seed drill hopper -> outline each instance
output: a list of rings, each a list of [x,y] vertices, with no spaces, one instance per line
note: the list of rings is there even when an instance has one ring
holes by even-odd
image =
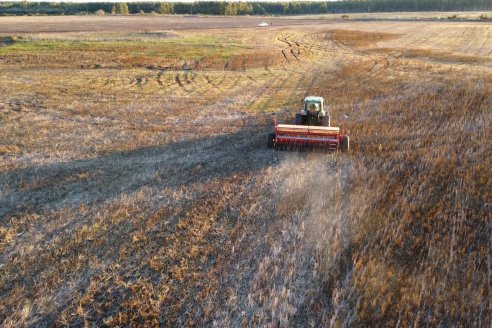
[[[338,150],[349,151],[349,136],[344,134],[345,116],[341,127],[330,127],[330,117],[328,113],[324,111],[324,99],[321,97],[315,97],[311,96],[305,98],[303,102],[303,107],[300,112],[296,114],[295,125],[283,124],[278,124],[275,113],[273,114],[274,126],[274,132],[268,135],[267,146],[273,148],[280,150],[290,148],[302,149],[307,148],[318,148],[334,151]]]

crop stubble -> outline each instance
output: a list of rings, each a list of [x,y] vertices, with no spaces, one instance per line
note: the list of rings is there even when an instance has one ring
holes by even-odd
[[[279,27],[252,34],[250,29],[166,32],[166,37],[134,28],[136,41],[113,34],[105,41],[76,41],[85,35],[70,34],[70,44],[42,44],[44,39],[63,39],[64,33],[50,32],[24,34],[18,50],[1,47],[0,181],[0,320],[5,326],[66,324],[217,325],[312,325],[439,324],[487,325],[490,320],[490,150],[491,91],[490,26],[481,23],[379,22],[311,24]],[[291,120],[303,96],[310,94],[325,96],[336,125],[342,114],[347,114],[354,148],[348,155],[267,151],[264,138],[271,127],[270,113],[276,110],[282,120]],[[224,44],[220,53],[204,51],[188,44],[215,44],[210,32]],[[135,52],[135,42],[143,42],[143,51]],[[170,42],[184,53],[169,51]],[[92,33],[91,38],[108,37]]]

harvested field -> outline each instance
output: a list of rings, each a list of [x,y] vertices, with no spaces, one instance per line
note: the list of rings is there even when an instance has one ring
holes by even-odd
[[[291,18],[266,17],[268,18],[239,16],[229,17],[187,16],[173,16],[147,16],[143,17],[135,16],[121,16],[107,17],[61,16],[54,19],[51,17],[3,17],[0,23],[0,29],[1,33],[17,33],[50,32],[58,33],[63,32],[94,32],[105,31],[120,32],[124,31],[127,32],[151,30],[186,30],[195,29],[199,30],[208,29],[223,29],[256,27],[258,23],[267,20],[275,26],[316,25],[329,23],[333,20],[341,20],[338,16],[325,21],[316,20],[307,17]]]
[[[492,219],[491,125],[492,117],[492,25],[479,22],[341,22],[334,20],[277,19],[273,28],[258,29],[254,18],[171,18],[125,17],[0,18],[0,308],[1,327],[70,325],[75,326],[293,326],[489,326],[491,321]],[[281,122],[291,122],[303,96],[318,95],[325,97],[335,126],[346,113],[352,148],[351,153],[281,152],[266,149],[266,134],[272,130],[271,112],[277,112]]]

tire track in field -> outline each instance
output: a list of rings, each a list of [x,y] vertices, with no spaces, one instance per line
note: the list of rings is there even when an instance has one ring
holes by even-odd
[[[371,54],[367,52],[357,50],[343,45],[330,39],[327,40],[329,45],[320,44],[319,39],[323,40],[324,36],[317,33],[309,34],[310,41],[311,40],[310,44],[312,44],[314,48],[318,49],[321,54],[324,54],[328,52],[334,52],[338,54],[342,53],[345,57],[349,56],[348,60],[349,59],[356,60],[373,60],[373,64],[365,71],[367,73],[374,71],[373,76],[381,71],[389,67],[390,63],[387,55]],[[380,67],[378,71],[373,70],[378,66]],[[323,67],[324,63],[323,63],[318,64]],[[351,80],[344,80],[343,83]],[[381,61],[384,64],[380,65]]]
[[[489,26],[487,34],[487,42],[490,38],[491,33],[490,31],[492,27],[490,26]],[[488,52],[487,56],[491,56],[492,54],[492,46],[488,47],[490,48],[490,51]],[[489,45],[491,44],[489,43],[488,43]],[[492,43],[492,40],[491,41]]]
[[[185,85],[190,88],[188,91],[188,96],[198,96],[207,91],[210,90],[210,91],[214,89],[213,86],[208,83],[207,79],[203,76],[202,72],[196,72],[192,71],[190,72],[186,71],[188,72],[183,73],[184,79],[183,85]]]
[[[272,94],[275,90],[279,90],[277,91],[282,92],[285,90],[279,89],[279,85],[285,84],[285,77],[283,80],[283,74],[280,72],[276,72],[270,79],[266,80],[261,84],[256,84],[253,91],[251,96],[245,99],[245,107],[249,111],[253,111],[253,112],[257,111],[260,107],[264,107],[262,103],[265,97],[267,97]]]
[[[208,76],[210,75],[204,74],[204,77],[208,84],[209,84],[214,88],[215,88],[216,90],[217,86],[213,81],[212,83],[212,79]]]
[[[465,42],[462,43],[458,49],[457,49],[459,53],[468,54],[470,54],[469,50],[470,48],[474,43],[475,36],[476,31],[476,27],[473,27],[471,30],[467,29],[466,32],[465,39],[464,37]]]
[[[298,97],[297,93],[302,90],[304,89],[305,81],[309,80],[308,79],[308,74],[306,73],[301,73],[299,78],[298,78],[297,82],[290,93],[290,95],[288,99],[286,100],[286,104],[288,105],[297,101],[297,97]]]
[[[317,93],[313,88],[316,83],[317,75],[322,67],[324,67],[325,61],[322,59],[326,58],[326,53],[333,53],[340,56],[340,52],[344,52],[345,55],[349,54],[351,58],[361,57],[364,58],[370,57],[360,52],[357,52],[352,49],[347,47],[343,47],[329,39],[325,42],[325,35],[318,33],[309,33],[307,34],[301,35],[302,41],[298,41],[294,39],[289,39],[291,35],[284,37],[288,44],[299,44],[306,52],[306,48],[308,48],[312,54],[320,57],[319,60],[309,62],[309,67],[307,67],[309,73],[301,77],[299,83],[303,80],[310,81],[308,82],[302,82],[305,90],[304,97],[309,93]],[[377,65],[378,61],[374,60],[374,64],[366,70],[369,72],[372,71]],[[354,78],[341,80],[339,84],[345,84],[354,79]],[[289,104],[292,101],[293,92],[288,100]],[[379,61],[383,61],[379,55],[378,58]],[[317,67],[317,69],[312,70],[313,67]]]
[[[254,92],[250,98],[249,105],[247,106],[248,110],[252,110],[255,106],[262,98],[265,93],[269,90],[279,77],[279,74],[277,73],[270,79],[264,81],[262,85],[258,85],[256,89],[258,91]]]
[[[303,36],[303,41],[299,42],[304,49],[308,49],[312,54],[326,53],[330,53],[338,56],[349,55],[354,55],[354,50],[350,48],[344,47],[340,44],[334,42],[330,39],[326,39],[326,43],[322,42],[325,37],[321,34],[317,33],[310,33]]]
[[[138,88],[138,89],[142,90],[143,87],[147,84],[149,80],[147,77],[143,76],[138,76],[133,78],[132,78],[129,85],[132,86],[137,86]]]
[[[454,41],[454,42],[451,50],[454,52],[458,52],[457,50],[460,45],[462,42],[462,40],[466,39],[466,29],[461,29],[463,30],[456,29],[455,33],[454,31],[454,35],[455,37],[451,39]],[[439,47],[444,43],[442,43],[437,46]]]
[[[162,75],[164,74],[164,70],[162,68],[158,73],[156,79],[156,80],[160,87],[164,87],[164,85],[161,79]]]
[[[188,91],[184,86],[184,85],[181,80],[180,75],[180,73],[177,73],[175,76],[175,81],[177,85],[181,88],[183,88],[187,93]]]
[[[180,87],[178,88],[186,94],[182,96],[188,97],[193,96],[193,95],[196,91],[196,83],[195,81],[196,77],[196,73],[192,71],[186,70],[188,71],[181,72],[177,72],[174,78],[176,85]],[[203,83],[206,84],[208,83]]]
[[[328,39],[326,43],[320,41],[325,39],[325,35],[318,33],[311,33],[302,36],[302,41],[297,43],[303,46],[302,42],[306,42],[313,51],[311,51],[323,57],[327,53],[335,53],[339,55],[342,53],[351,60],[359,60],[372,61],[372,64],[363,71],[365,79],[357,81],[357,85],[364,84],[388,69],[391,65],[391,61],[388,55],[372,54],[364,51],[360,51],[346,46],[332,40]],[[338,80],[340,81],[336,85],[332,85],[326,90],[330,90],[334,88],[340,87],[357,79],[360,79],[356,76]],[[310,83],[304,83],[307,90],[312,90],[312,89],[316,83],[316,73],[314,73]],[[317,66],[320,68],[324,67],[324,61],[320,60],[315,63],[310,62],[310,67]],[[287,40],[291,43],[295,41],[292,40]],[[346,62],[344,66],[348,64]]]
[[[466,53],[468,54],[477,56],[480,51],[483,44],[479,46],[477,40],[480,40],[482,37],[481,28],[477,26],[475,26],[472,31],[471,34],[468,45],[466,49]]]
[[[486,55],[489,56],[492,54],[492,46],[490,46],[490,42],[492,42],[492,40],[490,38],[491,32],[490,34],[491,26],[489,26],[487,30],[487,34],[486,41],[485,41],[483,46],[485,46],[485,44],[489,45],[490,50]],[[483,54],[485,55],[485,53]]]
[[[257,101],[251,106],[248,108],[255,110],[255,108],[261,104],[261,108],[263,111],[271,107],[271,105],[274,100],[278,100],[279,95],[285,94],[285,90],[284,85],[288,82],[292,75],[291,74],[283,75],[283,73],[280,77],[273,82],[268,88],[268,89],[262,92],[262,98],[259,97]],[[280,94],[276,96],[275,94],[275,90],[279,90]],[[264,95],[266,97],[266,101],[265,99]]]
[[[443,50],[447,48],[450,51],[455,51],[455,47],[450,45],[450,40],[459,40],[459,39],[456,34],[461,34],[461,37],[465,31],[456,30],[456,29],[443,28],[440,33],[441,37],[438,38],[437,41],[432,43],[432,48],[435,49],[443,49]]]
[[[235,106],[241,106],[241,99],[244,98],[244,94],[249,92],[252,87],[257,84],[255,80],[247,77],[247,73],[240,71],[232,71],[221,75],[229,77],[228,78],[220,80],[220,84],[214,83],[214,87],[210,82],[212,82],[211,78],[206,74],[207,77],[201,76],[201,74],[197,72],[198,77],[197,80],[203,81],[189,93],[188,97],[192,97],[195,99],[200,100],[201,105],[212,108],[211,111],[214,112],[218,108],[219,110],[218,114],[222,113],[223,108],[218,107],[217,104],[223,104]]]
[[[55,121],[59,121],[90,126],[97,126],[105,128],[110,128],[116,130],[149,131],[167,134],[194,135],[198,134],[203,135],[211,135],[210,131],[198,129],[199,126],[208,126],[204,121],[199,124],[194,124],[194,128],[191,132],[188,126],[183,126],[179,128],[172,122],[165,119],[159,122],[155,122],[149,123],[148,121],[135,119],[119,119],[115,117],[111,117],[87,115],[80,115],[60,110],[50,109],[38,106],[36,111],[22,111],[17,115],[28,116],[34,115],[38,117],[38,121],[41,119],[48,122]],[[244,130],[243,124],[233,124],[229,123],[222,127],[218,134],[233,133],[240,129]],[[256,129],[261,127],[261,125],[253,124],[248,128]]]
[[[222,73],[219,77],[210,77],[209,73],[205,74],[206,83],[212,87],[208,88],[204,87],[204,91],[201,94],[208,92],[213,93],[214,96],[220,95],[224,97],[228,97],[228,91],[229,93],[234,86],[235,88],[235,83],[240,81],[242,78],[237,78],[231,82],[229,74],[224,74],[226,72],[216,71]]]
[[[475,54],[478,56],[483,56],[482,53],[483,50],[486,45],[490,45],[490,26],[486,29],[486,36],[482,44],[479,48]],[[491,51],[486,55],[490,55],[490,54],[492,51],[491,49]]]
[[[285,63],[288,64],[289,64],[290,61],[289,60],[286,54],[286,53],[285,49],[282,49],[281,52],[285,60]]]
[[[155,77],[155,81],[159,86],[160,88],[165,89],[171,86],[176,84],[176,80],[174,75],[174,79],[167,81],[166,78],[166,73],[175,74],[172,72],[177,72],[177,70],[172,67],[162,67],[157,69],[157,73]],[[154,71],[156,70],[148,67],[149,70]]]
[[[411,42],[406,45],[406,47],[419,47],[423,44],[428,44],[430,40],[440,33],[440,32],[435,26],[434,28],[434,32],[429,32],[429,34],[425,35],[427,36],[421,35],[421,37],[415,39],[415,41]]]
[[[191,94],[195,97],[200,98],[206,94],[205,98],[209,98],[211,92],[216,96],[223,96],[222,98],[228,97],[229,98],[233,98],[236,89],[243,91],[247,89],[250,84],[254,84],[254,82],[249,79],[241,72],[236,72],[237,76],[233,79],[231,83],[226,84],[222,86],[218,86],[213,88],[209,87],[211,86],[205,78],[203,83],[200,87],[195,89]]]
[[[281,52],[286,62],[286,64],[290,62],[288,58],[288,54],[290,53],[290,55],[298,62],[302,61],[299,59],[300,54],[299,45],[300,44],[295,41],[291,41],[290,37],[291,39],[292,34],[288,34],[288,35],[282,37],[278,37],[277,40],[287,45],[287,47],[281,50]]]
[[[215,77],[211,78],[210,73],[207,73],[203,72],[204,76],[204,77],[207,82],[212,88],[213,92],[220,92],[220,90],[216,90],[220,88],[220,86],[225,80],[226,79],[225,74],[220,74],[219,78]],[[219,81],[214,81],[217,80]]]

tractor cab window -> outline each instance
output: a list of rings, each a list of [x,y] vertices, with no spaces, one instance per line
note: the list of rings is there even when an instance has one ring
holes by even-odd
[[[306,106],[306,110],[310,111],[311,112],[315,112],[319,111],[319,104],[315,103],[307,103]]]

